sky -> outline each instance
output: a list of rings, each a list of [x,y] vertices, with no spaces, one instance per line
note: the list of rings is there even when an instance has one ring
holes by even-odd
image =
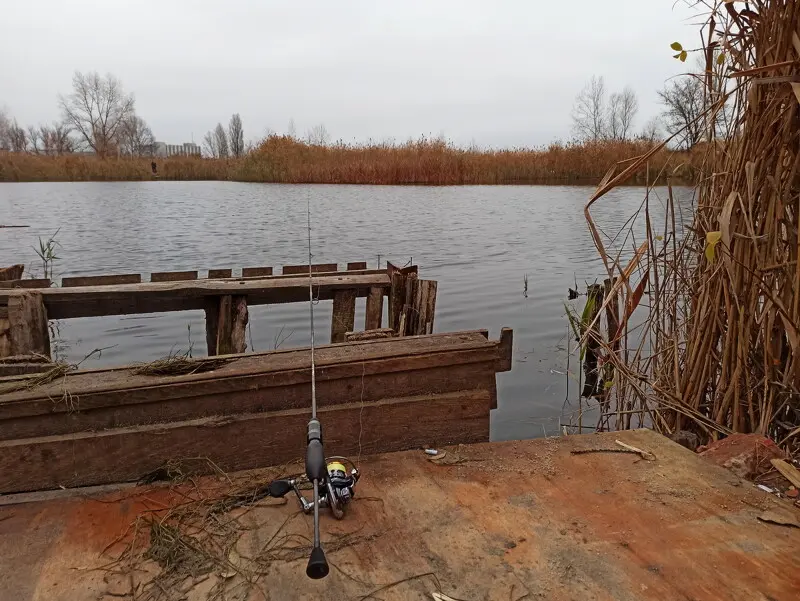
[[[200,142],[205,133],[237,111],[241,115],[247,139],[256,140],[270,130],[285,134],[292,119],[298,135],[322,122],[332,138],[348,142],[383,141],[443,135],[458,144],[488,147],[537,146],[571,138],[570,112],[574,97],[592,75],[603,76],[609,92],[631,86],[639,96],[640,109],[635,125],[639,128],[660,110],[656,93],[666,80],[684,70],[668,47],[674,40],[693,47],[699,38],[695,15],[681,0],[569,0],[424,0],[215,0],[3,0],[0,40],[0,107],[26,126],[58,119],[58,95],[69,93],[74,71],[113,73],[136,98],[136,112],[148,122],[158,140],[169,143]]]

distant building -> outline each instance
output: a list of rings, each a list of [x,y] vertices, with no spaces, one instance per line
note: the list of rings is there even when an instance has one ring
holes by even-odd
[[[201,156],[201,147],[195,143],[169,144],[162,142],[155,142],[155,156],[161,157],[182,156]]]

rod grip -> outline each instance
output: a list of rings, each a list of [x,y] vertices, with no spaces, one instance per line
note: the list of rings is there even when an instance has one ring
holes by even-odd
[[[329,567],[323,550],[320,545],[312,549],[307,566],[306,572],[308,577],[312,579],[320,579],[326,577],[329,572]]]
[[[327,476],[323,446],[322,442],[321,423],[316,419],[312,419],[308,425],[308,443],[305,463],[306,475],[310,481],[316,480],[320,482],[324,482]]]

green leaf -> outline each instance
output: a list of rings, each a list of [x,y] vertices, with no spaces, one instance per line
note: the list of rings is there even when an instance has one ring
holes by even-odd
[[[686,50],[684,50],[680,52],[679,59],[681,62],[685,62],[687,58],[688,54]]]
[[[672,58],[679,59],[681,55],[681,53],[678,53],[672,56],[674,57]]]
[[[717,65],[721,65],[724,63],[725,59],[725,55],[724,53],[720,53],[717,57],[716,62]]]
[[[682,51],[683,50],[682,45],[678,42],[674,42],[670,45],[671,49],[672,49],[678,52]]]

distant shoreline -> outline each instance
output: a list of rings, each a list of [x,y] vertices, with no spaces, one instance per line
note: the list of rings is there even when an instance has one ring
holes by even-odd
[[[541,149],[479,150],[457,148],[438,141],[425,141],[396,146],[381,145],[365,146],[324,146],[312,145],[285,137],[271,137],[245,157],[220,159],[192,157],[145,157],[101,158],[83,155],[48,156],[5,152],[0,153],[0,182],[147,181],[232,181],[269,183],[387,185],[595,185],[616,164],[618,171],[631,159],[642,155],[653,147],[651,142],[602,142],[583,144],[555,145]],[[627,182],[631,184],[666,183],[666,173],[670,174],[672,183],[690,183],[693,178],[692,153],[663,150],[652,156],[648,170],[644,166]],[[157,165],[157,177],[152,173],[151,162]]]

